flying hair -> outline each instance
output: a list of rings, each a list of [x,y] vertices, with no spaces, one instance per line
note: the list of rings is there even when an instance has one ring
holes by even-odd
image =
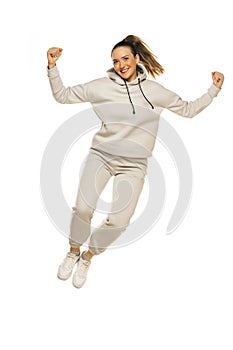
[[[119,42],[113,47],[112,52],[117,48],[120,47],[125,46],[130,48],[133,55],[135,56],[138,54],[140,58],[140,63],[143,64],[147,72],[155,79],[156,75],[160,75],[164,72],[164,68],[161,66],[157,60],[157,58],[148,46],[143,40],[138,37],[134,35],[128,35],[126,38]]]

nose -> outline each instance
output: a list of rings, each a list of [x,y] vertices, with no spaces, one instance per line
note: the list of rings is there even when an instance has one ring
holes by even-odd
[[[124,68],[125,64],[124,61],[120,61],[119,63],[119,67],[120,69]]]

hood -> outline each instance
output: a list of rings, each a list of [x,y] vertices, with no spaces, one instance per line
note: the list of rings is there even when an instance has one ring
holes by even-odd
[[[140,78],[140,82],[144,81],[147,77],[147,75],[146,70],[144,66],[140,64],[138,64],[137,67],[137,78],[134,80],[130,82],[127,82],[128,85],[138,85],[138,78]],[[117,74],[114,69],[115,68],[111,68],[108,70],[107,71],[109,79],[122,86],[126,85],[124,79]]]
[[[136,68],[137,70],[137,78],[134,80],[130,82],[128,82],[117,74],[114,69],[115,68],[112,68],[107,71],[109,78],[110,79],[119,85],[127,87],[126,88],[130,104],[132,105],[132,111],[134,115],[135,113],[135,108],[133,102],[131,98],[130,91],[129,87],[133,85],[138,85],[139,88],[144,98],[148,103],[151,107],[153,109],[155,108],[145,95],[142,89],[141,84],[142,81],[146,80],[147,77],[146,70],[143,65],[138,64]]]

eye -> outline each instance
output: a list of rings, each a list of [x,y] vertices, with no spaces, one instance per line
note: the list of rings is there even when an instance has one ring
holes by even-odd
[[[125,62],[126,61],[130,58],[128,57],[125,57],[123,58]]]
[[[113,62],[114,65],[118,63],[117,59],[116,61],[115,59]]]

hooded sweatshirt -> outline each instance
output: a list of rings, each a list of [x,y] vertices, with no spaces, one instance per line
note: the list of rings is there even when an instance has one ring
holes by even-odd
[[[114,68],[107,70],[108,76],[70,87],[65,87],[62,82],[57,66],[48,70],[48,75],[53,95],[57,102],[65,104],[89,102],[97,116],[101,121],[101,127],[94,136],[92,142],[92,148],[114,155],[128,157],[151,157],[154,146],[159,124],[160,115],[163,109],[167,109],[183,117],[191,118],[195,116],[208,106],[221,90],[212,84],[205,94],[193,101],[187,102],[175,93],[167,89],[155,81],[147,79],[145,67],[139,64],[137,67],[137,78],[129,83],[122,78],[115,72]]]

